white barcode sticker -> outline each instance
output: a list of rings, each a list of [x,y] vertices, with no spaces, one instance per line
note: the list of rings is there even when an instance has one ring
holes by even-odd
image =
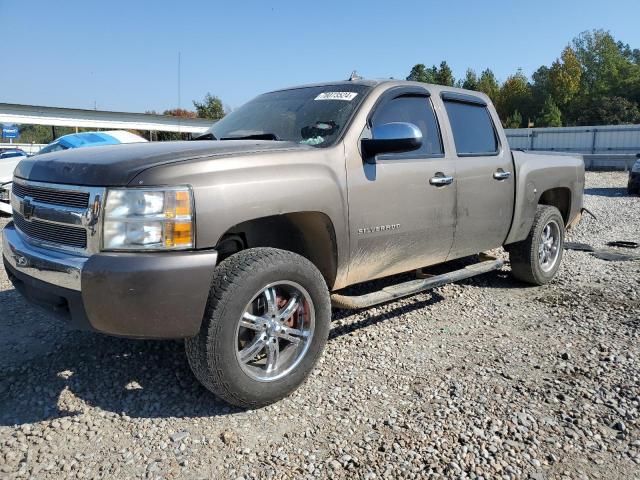
[[[318,95],[314,100],[336,100],[351,101],[357,96],[357,92],[323,92]]]

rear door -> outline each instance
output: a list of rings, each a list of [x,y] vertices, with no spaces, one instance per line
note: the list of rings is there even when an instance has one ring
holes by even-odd
[[[423,133],[423,146],[412,152],[377,155],[374,164],[366,163],[361,155],[348,161],[349,200],[351,240],[351,258],[349,272],[349,284],[393,274],[444,261],[453,242],[456,190],[454,179],[454,159],[445,157],[440,129],[429,94],[425,89],[418,87],[392,88],[383,95],[373,109],[363,136],[368,135],[372,127],[385,123],[406,122],[416,125]],[[434,177],[448,177],[450,181],[431,182]]]
[[[451,129],[456,151],[455,165],[457,189],[456,225],[453,244],[448,258],[453,259],[470,255],[501,246],[508,235],[512,219],[514,200],[514,176],[512,159],[508,146],[500,141],[495,123],[498,119],[492,115],[488,106],[482,98],[453,92],[443,92],[442,96]]]

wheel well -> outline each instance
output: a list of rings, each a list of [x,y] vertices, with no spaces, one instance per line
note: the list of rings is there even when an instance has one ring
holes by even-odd
[[[563,218],[565,225],[568,224],[571,204],[571,192],[569,188],[563,187],[560,187],[547,190],[542,194],[539,200],[539,204],[544,205],[555,206],[560,212]]]
[[[216,246],[221,260],[243,249],[261,247],[272,247],[293,252],[305,257],[312,262],[325,278],[327,285],[331,288],[335,281],[337,273],[337,247],[334,228],[332,223],[328,216],[320,212],[295,212],[281,215],[276,215],[254,219],[235,225],[222,235]]]

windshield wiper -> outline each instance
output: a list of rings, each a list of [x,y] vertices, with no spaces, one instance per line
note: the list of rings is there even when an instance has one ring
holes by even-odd
[[[268,140],[279,141],[279,138],[273,133],[261,133],[257,134],[253,134],[242,136],[224,137],[220,140]]]

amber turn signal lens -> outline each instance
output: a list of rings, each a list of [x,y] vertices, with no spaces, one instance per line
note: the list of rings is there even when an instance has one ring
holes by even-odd
[[[173,190],[165,192],[165,216],[168,218],[172,218],[187,217],[191,216],[191,194],[189,190]]]
[[[191,215],[191,200],[189,191],[175,191],[175,215],[179,217],[180,216],[187,216]]]
[[[192,224],[190,223],[168,223],[165,228],[165,247],[187,247],[192,246]]]

